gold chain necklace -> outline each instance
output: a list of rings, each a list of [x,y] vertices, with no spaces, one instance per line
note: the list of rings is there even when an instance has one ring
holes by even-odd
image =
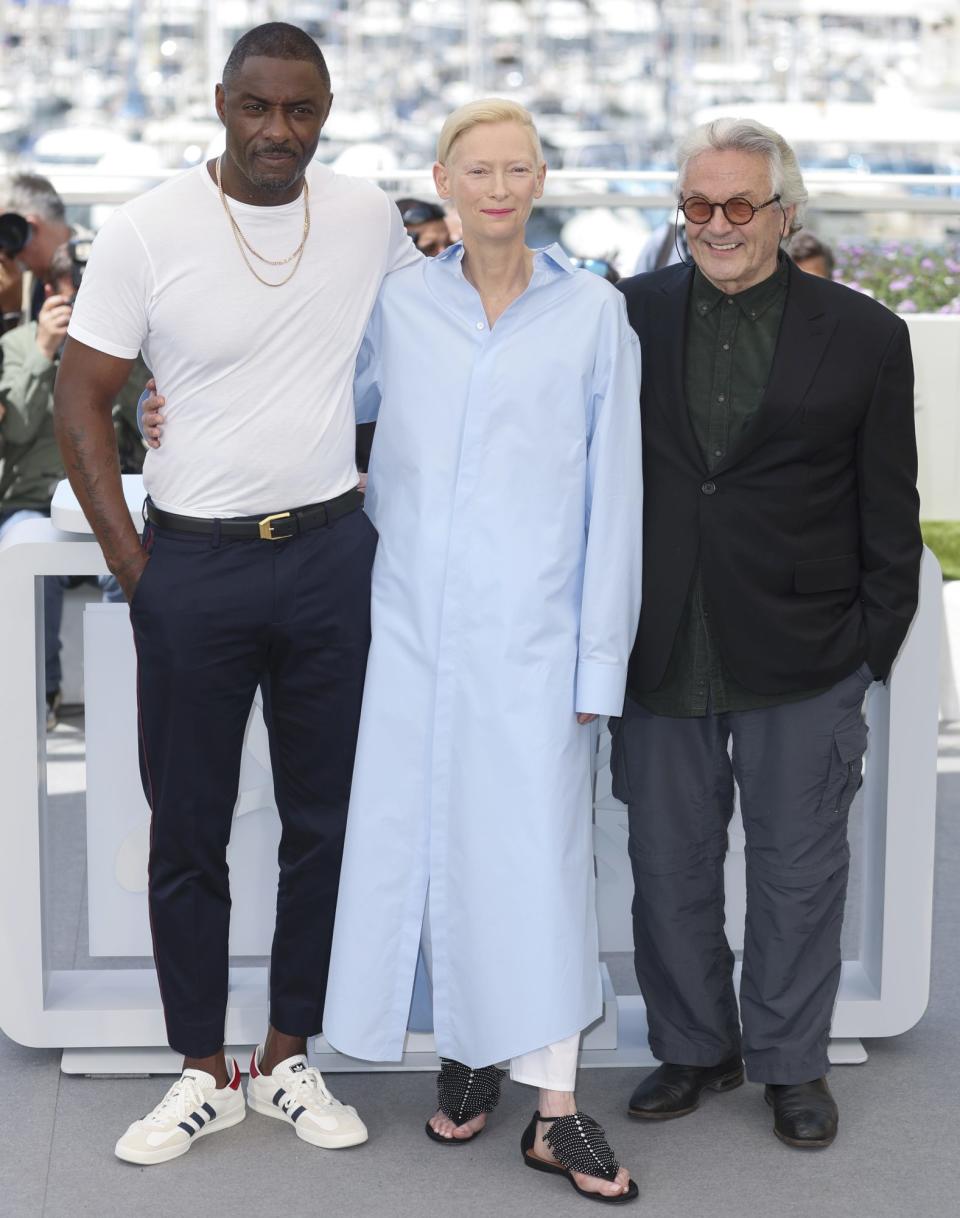
[[[241,230],[228,205],[221,181],[221,157],[216,160],[216,180],[221,203],[229,221],[233,235],[246,266],[257,280],[266,287],[281,287],[288,283],[296,272],[302,259],[310,229],[309,186],[305,176],[303,181],[304,221],[302,238],[296,249],[288,257],[278,260],[269,260],[252,247]],[[247,254],[247,250],[265,264],[273,266],[282,266],[294,261],[291,271],[285,278],[275,283],[263,278],[254,267]]]

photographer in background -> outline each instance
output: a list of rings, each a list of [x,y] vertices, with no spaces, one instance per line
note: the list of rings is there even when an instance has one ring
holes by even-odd
[[[0,537],[19,520],[49,515],[51,498],[57,484],[65,475],[53,429],[53,392],[59,356],[65,339],[78,278],[70,248],[64,244],[50,257],[47,282],[42,285],[45,299],[36,321],[26,323],[4,334],[0,342],[4,362],[0,374],[0,436],[3,442],[3,470],[0,476]],[[64,586],[61,576],[45,576],[44,587],[47,729],[56,727],[61,696],[60,633]]]
[[[0,341],[3,360],[0,375],[0,451],[4,459],[0,478],[0,536],[18,520],[47,515],[57,482],[66,477],[53,431],[53,391],[59,359],[90,244],[86,238],[77,238],[57,248],[50,257],[43,288],[44,300],[37,319],[5,333]],[[56,727],[61,697],[60,629],[66,577],[44,577],[47,729]],[[113,410],[123,472],[140,472],[144,450],[136,425],[137,388],[150,374],[140,359]],[[110,575],[99,580],[106,601],[123,601],[119,587]]]
[[[436,256],[453,244],[444,209],[437,204],[412,198],[401,198],[396,201],[405,228],[419,251],[428,257]]]
[[[48,178],[22,172],[9,178],[0,192],[0,205],[4,214],[0,215],[0,267],[5,281],[23,272],[22,319],[37,321],[45,300],[45,284],[49,282],[52,260],[57,250],[75,234],[66,221],[64,202]]]

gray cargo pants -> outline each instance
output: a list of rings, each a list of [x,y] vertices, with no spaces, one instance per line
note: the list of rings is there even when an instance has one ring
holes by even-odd
[[[770,708],[684,719],[652,715],[628,698],[621,721],[611,720],[614,794],[629,806],[629,847],[635,886],[633,913],[636,971],[647,1009],[651,1051],[661,1062],[713,1066],[741,1050],[752,1082],[799,1083],[827,1073],[827,1042],[841,968],[840,940],[848,871],[847,814],[860,782],[868,732],[861,709],[871,676],[865,665],[822,695]],[[739,1014],[733,983],[734,956],[724,934],[724,860],[736,778],[746,839],[747,910]]]

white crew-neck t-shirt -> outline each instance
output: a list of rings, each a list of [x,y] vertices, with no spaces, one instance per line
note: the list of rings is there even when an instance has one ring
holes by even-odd
[[[192,169],[125,205],[107,221],[96,238],[69,325],[70,337],[109,355],[132,360],[141,350],[167,403],[162,448],[149,451],[144,467],[145,487],[158,508],[206,518],[264,514],[327,500],[356,485],[353,374],[358,349],[384,274],[421,258],[406,233],[395,205],[374,185],[313,163],[307,171],[311,226],[301,264],[289,284],[273,288],[258,283],[244,262],[206,165]],[[231,212],[252,247],[269,259],[285,259],[297,246],[303,234],[303,195],[290,205],[252,207],[227,198]],[[293,265],[270,266],[247,254],[263,278],[282,280]]]

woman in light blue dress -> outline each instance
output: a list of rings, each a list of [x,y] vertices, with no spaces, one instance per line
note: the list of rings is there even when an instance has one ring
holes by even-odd
[[[463,243],[386,278],[358,360],[357,419],[378,418],[365,507],[380,536],[373,577],[373,627],[324,1021],[324,1033],[334,1047],[358,1059],[397,1060],[402,1054],[418,952],[423,944],[432,983],[440,1104],[426,1131],[445,1146],[462,1146],[480,1132],[499,1094],[499,1062],[509,1058],[512,1078],[540,1088],[539,1109],[522,1140],[525,1163],[564,1174],[578,1190],[600,1200],[627,1201],[637,1193],[594,1121],[576,1109],[574,1083],[580,1034],[602,1011],[592,849],[590,719],[621,713],[628,658],[639,614],[641,547],[639,349],[619,293],[595,274],[574,268],[558,245],[534,252],[525,246],[523,229],[546,173],[537,135],[526,110],[493,99],[454,112],[442,131],[435,175],[440,196],[453,201],[463,223]]]

